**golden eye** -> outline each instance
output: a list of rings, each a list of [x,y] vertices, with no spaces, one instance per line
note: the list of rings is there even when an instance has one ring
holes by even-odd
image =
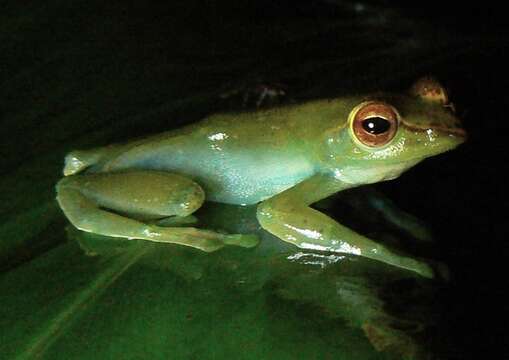
[[[350,115],[351,119],[351,127],[354,135],[358,141],[367,146],[372,147],[378,147],[388,144],[394,137],[397,130],[399,116],[395,109],[391,106],[383,102],[375,101],[363,102],[355,108]]]

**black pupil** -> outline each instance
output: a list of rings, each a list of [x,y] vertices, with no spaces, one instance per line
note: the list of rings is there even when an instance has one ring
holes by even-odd
[[[379,117],[371,117],[373,118],[369,118],[362,121],[362,126],[365,131],[372,134],[376,135],[384,133],[390,129],[391,123],[387,120],[383,118]]]

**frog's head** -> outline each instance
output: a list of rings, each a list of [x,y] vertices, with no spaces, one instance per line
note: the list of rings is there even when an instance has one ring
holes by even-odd
[[[449,103],[445,89],[433,78],[424,78],[417,81],[408,93],[403,95],[383,95],[355,100],[350,110],[347,122],[340,132],[338,142],[342,149],[337,152],[341,165],[337,168],[338,176],[343,176],[345,181],[356,183],[369,183],[392,179],[422,160],[455,148],[466,140],[466,134],[454,113],[454,106]]]

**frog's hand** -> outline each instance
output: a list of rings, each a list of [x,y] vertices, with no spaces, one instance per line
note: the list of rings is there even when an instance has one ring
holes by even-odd
[[[87,168],[96,163],[100,160],[100,153],[95,151],[84,151],[76,150],[67,154],[65,158],[65,163],[63,173],[66,176],[73,175],[83,171]]]
[[[180,244],[197,248],[208,252],[217,250],[227,244],[248,247],[257,245],[257,239],[252,235],[230,235],[189,227],[164,227],[140,221],[136,218],[158,218],[170,216],[186,217],[200,207],[204,200],[203,189],[191,180],[179,175],[154,171],[134,171],[118,173],[101,173],[66,177],[57,184],[57,199],[63,211],[74,226],[81,230],[108,236]]]
[[[345,253],[362,256],[416,272],[425,277],[433,278],[433,272],[430,266],[413,258],[396,254],[383,246],[341,225],[321,212],[309,207],[312,203],[348,187],[348,185],[331,176],[319,174],[306,180],[292,188],[260,204],[257,213],[257,217],[262,227],[276,236],[299,247],[317,250]]]

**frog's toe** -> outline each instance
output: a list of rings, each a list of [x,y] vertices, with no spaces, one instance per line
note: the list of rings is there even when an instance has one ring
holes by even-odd
[[[439,281],[446,282],[450,281],[451,275],[448,266],[444,263],[438,261],[432,260],[426,260],[426,262],[422,262],[416,267],[414,271],[415,271],[424,277],[429,279],[433,279]]]
[[[259,237],[253,234],[234,234],[232,235],[227,235],[224,240],[224,243],[229,245],[233,245],[242,247],[249,248],[256,246],[259,242]]]
[[[435,278],[435,274],[436,275],[434,270],[429,264],[423,263],[418,263],[413,270],[422,276],[426,278],[431,279]]]
[[[426,278],[431,279],[435,278],[435,271],[431,265],[424,261],[419,260],[412,258],[406,258],[402,257],[396,262],[392,264],[397,266],[414,272]]]
[[[208,239],[205,241],[201,243],[199,247],[197,245],[196,247],[203,251],[208,252],[213,252],[218,250],[224,247],[224,242],[220,240],[214,239]]]
[[[445,282],[449,282],[451,279],[451,274],[449,268],[445,263],[437,261],[431,261],[430,263],[433,268],[435,275],[436,279]]]

